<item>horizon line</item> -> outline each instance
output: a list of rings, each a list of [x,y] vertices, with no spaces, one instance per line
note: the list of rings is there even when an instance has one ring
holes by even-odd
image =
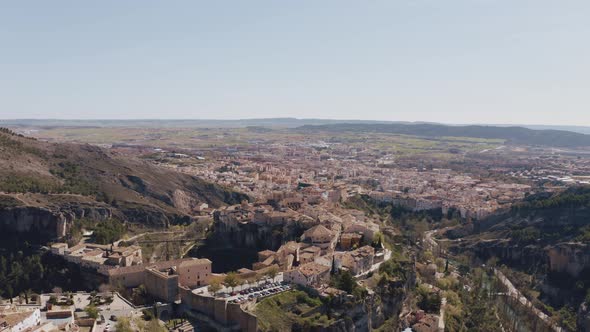
[[[122,119],[110,118],[94,118],[90,119],[70,118],[0,118],[0,122],[9,121],[86,121],[148,121],[215,121],[220,122],[243,121],[268,120],[285,120],[308,121],[333,121],[344,122],[348,121],[355,122],[397,123],[414,124],[436,124],[450,126],[516,126],[535,126],[558,127],[567,127],[590,128],[590,125],[560,124],[530,123],[526,124],[520,123],[483,123],[479,122],[467,123],[451,123],[417,120],[413,121],[401,120],[386,120],[364,119],[346,119],[324,118],[308,118],[286,117],[265,117],[261,118],[238,118],[226,119],[204,118],[126,118]]]

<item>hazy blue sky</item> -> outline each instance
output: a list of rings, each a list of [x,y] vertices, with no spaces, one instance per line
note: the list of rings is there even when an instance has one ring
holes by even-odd
[[[590,125],[590,1],[520,0],[342,1],[145,1],[40,1],[0,1],[0,118],[238,118],[283,117],[433,121],[452,123],[509,123]]]

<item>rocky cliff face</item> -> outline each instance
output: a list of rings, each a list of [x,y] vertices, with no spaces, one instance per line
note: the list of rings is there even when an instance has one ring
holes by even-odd
[[[590,303],[585,303],[580,306],[580,307],[577,314],[578,319],[577,320],[577,325],[579,330],[583,332],[590,332]]]
[[[372,307],[371,320],[371,328],[374,329],[379,327],[384,324],[385,321],[392,318],[398,318],[402,310],[404,303],[409,300],[408,296],[411,296],[411,290],[415,288],[416,284],[416,273],[414,269],[408,268],[406,273],[407,279],[404,281],[390,281],[382,287],[379,288],[377,294],[379,298],[378,299],[377,305]],[[398,321],[397,323],[399,328],[400,321]]]
[[[282,244],[282,236],[280,232],[281,228],[276,228],[265,226],[261,226],[250,223],[245,224],[240,224],[237,229],[227,229],[220,225],[216,224],[215,228],[215,232],[213,236],[215,240],[214,242],[220,244],[226,244],[232,247],[239,248],[249,248],[262,250],[267,249],[276,250]]]
[[[400,331],[401,323],[398,319],[404,304],[408,299],[411,294],[410,290],[414,288],[416,275],[414,269],[408,268],[406,276],[406,280],[390,280],[381,285],[362,299],[358,300],[353,303],[347,303],[343,307],[335,310],[340,315],[343,317],[327,328],[317,330],[333,332],[339,331],[354,332],[366,332],[371,331],[380,327],[388,320],[388,326],[398,326]]]
[[[0,227],[3,232],[32,233],[44,234],[50,238],[57,238],[65,236],[67,225],[67,219],[65,215],[61,213],[56,213],[47,209],[31,207],[18,207],[0,210]]]
[[[590,271],[590,248],[588,244],[580,243],[560,243],[553,245],[545,245],[545,246],[533,244],[527,245],[520,245],[504,239],[493,241],[483,241],[470,245],[462,247],[458,246],[451,248],[454,252],[463,252],[467,251],[475,253],[478,258],[483,262],[490,258],[494,257],[498,258],[502,262],[527,270],[534,266],[538,271],[541,267],[548,272],[564,273],[574,278],[577,278],[587,271]]]
[[[539,271],[540,266],[547,272],[564,273],[576,279],[586,271],[590,271],[590,248],[587,240],[590,235],[590,187],[573,187],[561,193],[538,195],[528,198],[514,206],[511,210],[502,212],[482,220],[447,231],[445,235],[451,239],[462,238],[460,242],[453,242],[453,249],[460,251],[471,251],[484,260],[494,256],[507,263],[529,270]]]
[[[48,240],[61,238],[65,236],[70,227],[74,219],[87,218],[99,221],[109,219],[112,215],[111,209],[104,207],[71,206],[60,209],[53,209],[42,207],[22,206],[14,207],[0,208],[0,231],[28,234],[27,240]]]
[[[561,243],[554,246],[547,248],[546,251],[549,261],[549,267],[550,271],[560,272],[564,272],[576,278],[579,277],[582,272],[586,270],[590,270],[590,247],[588,244],[578,243]]]
[[[534,245],[518,245],[502,239],[502,240],[478,242],[472,245],[452,247],[451,250],[456,253],[467,252],[472,252],[484,263],[490,258],[495,257],[499,259],[503,262],[508,263],[514,266],[526,267],[531,266],[548,266],[549,262],[549,259],[545,250],[541,247]]]
[[[236,223],[231,225],[221,222],[216,218],[212,239],[214,243],[223,244],[237,248],[249,248],[263,250],[267,249],[276,250],[284,243],[291,240],[295,240],[300,237],[305,229],[297,222],[289,222],[282,225],[277,225],[273,226],[253,223]]]
[[[515,204],[510,211],[506,211],[477,222],[448,231],[445,235],[452,239],[462,239],[453,241],[449,250],[456,253],[472,253],[476,264],[481,264],[494,257],[499,259],[499,264],[504,264],[511,268],[525,272],[533,276],[530,286],[540,293],[538,300],[557,308],[567,305],[577,311],[577,324],[580,331],[589,330],[588,304],[583,304],[590,285],[590,217],[590,187],[573,187],[559,193],[547,193],[526,198],[523,202]]]

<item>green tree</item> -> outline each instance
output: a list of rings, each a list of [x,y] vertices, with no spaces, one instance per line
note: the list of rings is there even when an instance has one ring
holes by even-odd
[[[24,292],[25,300],[26,304],[29,304],[29,300],[30,300],[33,293],[33,292],[30,288],[28,289]]]
[[[384,240],[384,236],[383,233],[379,232],[376,232],[373,237],[372,245],[376,248],[381,248],[383,244]]]
[[[271,278],[274,283],[274,280],[278,274],[279,272],[278,268],[275,266],[272,267],[266,271],[265,275],[266,275],[270,278]]]
[[[134,303],[135,304],[145,305],[147,303],[149,295],[148,294],[146,289],[144,285],[143,284],[132,290],[132,294],[131,296]]]
[[[569,331],[577,331],[576,312],[571,306],[567,305],[561,308],[558,312],[559,323]]]
[[[114,219],[109,219],[111,220],[104,221],[97,224],[94,230],[95,241],[100,244],[107,244],[112,243],[117,240],[121,238],[125,233],[126,229],[124,224],[118,220]]]
[[[214,296],[220,289],[221,291],[221,285],[219,281],[217,280],[212,280],[209,285],[208,288],[209,292],[211,292]]]
[[[87,313],[89,317],[94,319],[98,318],[98,310],[95,306],[91,304],[84,309],[86,313]]]
[[[224,279],[224,283],[229,287],[230,287],[233,292],[233,288],[237,286],[239,283],[238,276],[237,278],[237,273],[233,272],[229,272],[225,277]]]
[[[9,297],[11,305],[13,303],[14,291],[11,285],[7,285],[6,288],[5,292],[8,297]]]
[[[167,330],[165,327],[161,326],[158,320],[157,319],[153,319],[149,321],[145,329],[146,332],[166,332]]]
[[[122,318],[119,318],[117,323],[116,326],[116,331],[119,332],[134,332],[132,328],[128,318],[124,317],[120,317]]]
[[[438,313],[440,309],[441,301],[441,297],[439,293],[433,291],[424,285],[422,284],[417,287],[418,301],[418,306],[425,311],[431,313]]]
[[[355,288],[358,286],[352,275],[349,271],[344,270],[334,275],[331,281],[331,284],[338,289],[345,291],[350,294],[352,294]]]

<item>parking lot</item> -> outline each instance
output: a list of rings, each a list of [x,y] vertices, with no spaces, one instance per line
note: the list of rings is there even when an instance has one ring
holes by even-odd
[[[233,292],[226,299],[231,303],[242,303],[256,299],[260,299],[266,297],[280,293],[291,289],[291,285],[284,282],[275,282],[253,287],[239,291]]]

